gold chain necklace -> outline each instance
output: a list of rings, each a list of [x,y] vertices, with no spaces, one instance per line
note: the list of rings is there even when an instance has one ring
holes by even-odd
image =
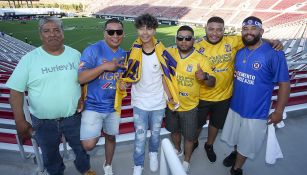
[[[257,48],[253,49],[252,52],[251,52],[246,56],[246,50],[247,50],[249,49],[247,47],[246,49],[244,52],[243,64],[244,63],[246,63],[248,58],[261,46],[262,42],[262,40],[260,40],[260,43]]]

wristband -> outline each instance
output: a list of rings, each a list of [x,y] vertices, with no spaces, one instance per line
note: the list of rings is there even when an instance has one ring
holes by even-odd
[[[204,76],[204,80],[208,80],[209,78],[209,74],[208,73],[204,73],[205,75]]]

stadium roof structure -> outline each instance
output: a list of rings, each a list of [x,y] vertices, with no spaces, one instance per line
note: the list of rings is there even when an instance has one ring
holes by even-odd
[[[4,1],[8,2],[10,7],[14,7],[16,7],[16,3],[14,2],[17,2],[17,4],[23,6],[23,2],[27,3],[26,4],[26,7],[33,7],[33,6],[32,2],[35,1],[41,1],[39,0],[15,0],[17,1],[13,0],[0,0],[0,1]],[[13,6],[11,4],[11,2],[13,2]],[[30,5],[29,3],[30,1]]]

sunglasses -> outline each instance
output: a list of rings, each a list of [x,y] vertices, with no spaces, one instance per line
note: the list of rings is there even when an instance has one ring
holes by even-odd
[[[178,35],[177,37],[176,35],[176,39],[179,41],[184,41],[182,40],[189,41],[190,41],[194,38],[191,36],[182,36]]]
[[[112,36],[116,33],[119,37],[120,36],[123,34],[123,30],[104,30],[106,31],[108,35]]]

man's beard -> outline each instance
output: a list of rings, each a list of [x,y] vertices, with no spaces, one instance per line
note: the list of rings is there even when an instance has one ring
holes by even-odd
[[[246,40],[245,37],[246,36],[248,35],[244,35],[243,37],[242,35],[242,39],[245,46],[252,46],[259,42],[260,38],[261,40],[261,35],[255,35],[257,36],[253,35],[251,35],[255,38],[252,40]]]
[[[182,49],[181,47],[177,47],[180,52],[183,53],[188,53],[192,50],[193,46],[190,46],[192,47],[188,47],[187,49]]]

